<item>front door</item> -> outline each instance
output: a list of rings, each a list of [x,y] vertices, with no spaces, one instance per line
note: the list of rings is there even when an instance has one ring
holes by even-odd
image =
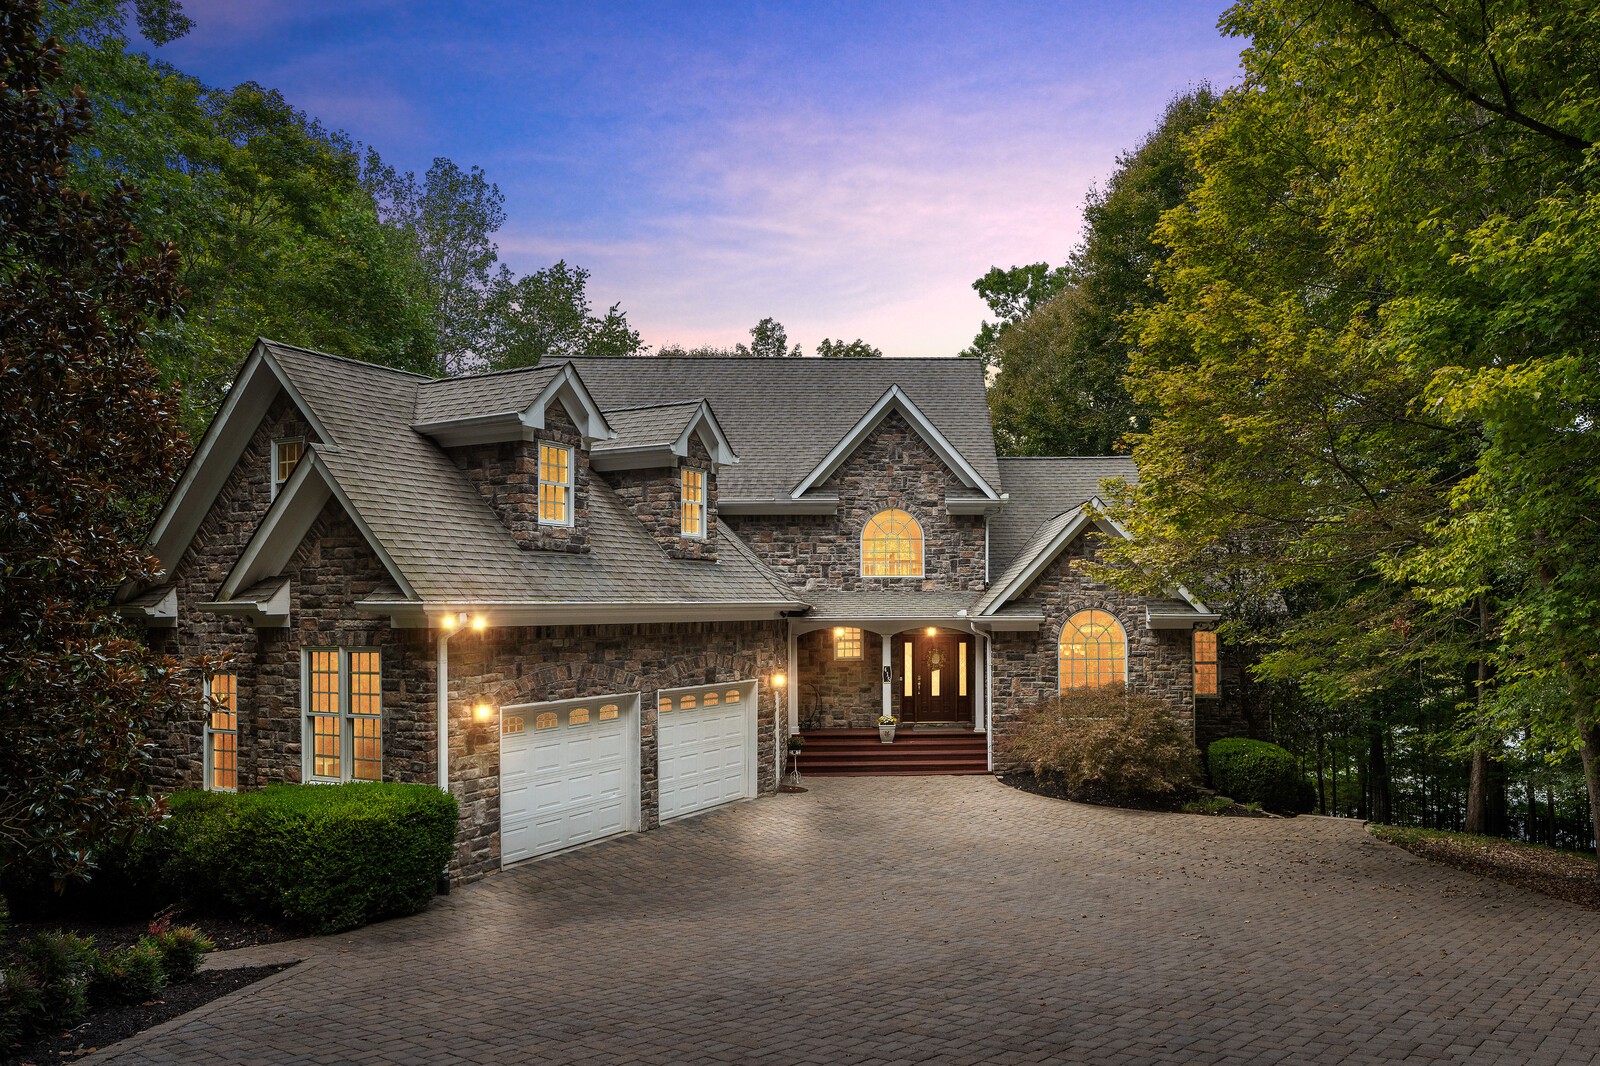
[[[961,634],[941,633],[931,636],[920,632],[911,638],[913,678],[910,720],[919,723],[956,723],[970,717],[970,703],[962,689],[967,673],[961,660],[971,643]]]

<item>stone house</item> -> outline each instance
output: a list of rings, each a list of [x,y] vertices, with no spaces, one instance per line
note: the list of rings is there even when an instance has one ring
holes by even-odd
[[[978,362],[957,359],[793,360],[575,358],[522,370],[438,380],[263,340],[256,345],[150,535],[167,577],[156,587],[125,590],[120,610],[144,622],[152,643],[179,656],[206,656],[212,712],[158,737],[163,787],[250,788],[281,781],[397,780],[437,784],[458,796],[463,817],[453,872],[459,878],[777,789],[790,736],[803,731],[816,742],[813,772],[986,771],[995,741],[1028,703],[1074,685],[1120,684],[1162,696],[1201,741],[1236,730],[1220,698],[1213,614],[1189,594],[1143,600],[1090,581],[1072,565],[1116,531],[1088,509],[1102,479],[1135,476],[1126,458],[998,459]],[[868,762],[824,758],[830,740],[863,736],[886,713],[901,720],[900,737]]]

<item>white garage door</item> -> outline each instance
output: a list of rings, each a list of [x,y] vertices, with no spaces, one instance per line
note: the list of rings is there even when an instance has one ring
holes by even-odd
[[[629,696],[507,707],[502,710],[501,765],[502,865],[636,829],[639,809],[637,759],[637,698]]]
[[[755,795],[755,682],[749,681],[721,685],[659,692],[657,737],[661,819],[673,818]]]

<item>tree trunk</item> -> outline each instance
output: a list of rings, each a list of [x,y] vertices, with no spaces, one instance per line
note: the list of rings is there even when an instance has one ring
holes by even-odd
[[[1576,722],[1588,796],[1592,828],[1597,838],[1600,838],[1600,727],[1594,720],[1594,709],[1586,706],[1579,715]],[[1600,839],[1596,839],[1595,843],[1597,863],[1595,870],[1596,881],[1600,881]]]
[[[1548,812],[1548,822],[1546,828],[1547,835],[1546,842],[1550,847],[1557,847],[1557,822],[1556,803],[1553,779],[1547,782],[1546,793]]]
[[[1477,600],[1479,630],[1478,635],[1479,655],[1476,668],[1475,693],[1476,713],[1464,829],[1468,834],[1489,835],[1492,831],[1492,822],[1490,792],[1493,773],[1489,751],[1483,732],[1486,720],[1485,704],[1490,672],[1485,644],[1488,631],[1488,615],[1486,598],[1480,595]]]
[[[1328,814],[1328,807],[1324,776],[1324,760],[1325,738],[1319,727],[1317,739],[1316,764],[1316,771],[1318,802],[1318,813],[1324,815]]]
[[[1480,744],[1473,748],[1470,765],[1470,780],[1466,808],[1464,831],[1469,834],[1489,835],[1489,821],[1487,797],[1491,772],[1488,751]]]
[[[1392,819],[1389,782],[1385,754],[1385,733],[1381,725],[1373,724],[1369,734],[1368,780],[1370,795],[1368,817],[1373,821],[1384,824],[1390,823]]]

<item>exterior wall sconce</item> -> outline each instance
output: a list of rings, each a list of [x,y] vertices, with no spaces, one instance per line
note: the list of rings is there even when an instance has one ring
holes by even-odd
[[[929,626],[926,630],[926,636],[932,637],[937,635],[937,628]]]
[[[771,681],[774,688],[781,691],[787,684],[787,675],[782,671],[775,671],[771,677]]]
[[[466,733],[466,754],[474,754],[478,746],[486,742],[488,738],[489,729],[495,717],[495,709],[486,702],[480,702],[473,709],[472,721]]]

